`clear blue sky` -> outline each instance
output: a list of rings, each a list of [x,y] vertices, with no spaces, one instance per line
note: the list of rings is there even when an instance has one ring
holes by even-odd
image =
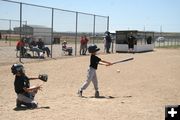
[[[108,16],[110,17],[110,29],[111,31],[127,29],[150,30],[160,31],[160,27],[162,24],[162,29],[163,31],[172,32],[180,32],[180,0],[13,0],[22,2],[35,4],[52,7],[70,10],[83,12],[101,15]]]

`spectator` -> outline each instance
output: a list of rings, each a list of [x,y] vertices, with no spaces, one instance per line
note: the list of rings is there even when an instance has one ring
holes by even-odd
[[[24,38],[21,38],[21,41],[20,39],[16,45],[16,50],[19,51],[20,51],[20,55],[23,56],[25,56],[25,53],[28,51],[25,49],[25,45]]]
[[[85,41],[84,36],[81,36],[80,43],[80,55],[83,55],[84,54],[85,46]]]
[[[84,48],[83,55],[86,55],[87,49],[87,45],[89,40],[88,39],[85,34],[84,36]]]
[[[67,42],[65,41],[63,41],[62,46],[62,50],[64,51],[64,55],[67,51],[68,53],[68,55],[72,55],[73,50],[72,47],[67,47]]]
[[[151,44],[152,42],[152,37],[150,35],[147,39],[147,44]]]
[[[29,46],[31,51],[35,52],[34,51],[38,54],[38,57],[40,57],[40,53],[44,51],[40,49],[39,49],[37,45],[37,42],[33,39]]]
[[[111,44],[112,40],[110,34],[110,32],[108,30],[106,33],[105,40],[105,44],[106,48],[105,46],[106,52],[106,53],[110,53],[109,49],[110,49]]]
[[[136,38],[134,37],[132,32],[131,32],[129,37],[128,38],[128,52],[133,52],[134,54],[134,46]]]
[[[81,42],[80,49],[80,55],[86,55],[87,49],[87,44],[89,40],[87,39],[86,35],[85,35],[81,37],[80,44]]]
[[[43,52],[44,54],[46,50],[47,56],[48,58],[50,54],[50,49],[47,47],[45,47],[44,43],[41,38],[40,38],[38,42],[37,43],[39,49],[43,50]]]

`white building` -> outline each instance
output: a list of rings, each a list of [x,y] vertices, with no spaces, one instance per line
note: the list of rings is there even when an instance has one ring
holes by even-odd
[[[136,52],[140,52],[153,51],[155,45],[154,42],[154,32],[149,32],[133,30],[128,30],[124,31],[116,31],[116,52],[126,52],[130,51],[128,49],[128,36],[132,35],[130,34],[132,33],[135,38],[136,38],[134,42],[134,51]]]
[[[43,42],[46,44],[51,44],[51,28],[45,27],[46,26],[34,25],[23,25],[22,30],[22,34],[26,36],[34,36],[32,37],[36,39],[37,42],[38,38],[42,38]],[[15,33],[20,33],[20,27],[15,27],[14,30]]]

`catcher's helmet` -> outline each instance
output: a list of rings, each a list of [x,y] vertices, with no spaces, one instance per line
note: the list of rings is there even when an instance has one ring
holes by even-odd
[[[100,49],[101,48],[96,48],[98,47],[94,44],[88,46],[88,51],[89,53],[93,53],[99,51]]]
[[[19,64],[13,64],[11,68],[11,73],[12,71],[13,75],[17,74],[19,71],[19,73],[23,73],[24,72],[24,68],[23,65]]]

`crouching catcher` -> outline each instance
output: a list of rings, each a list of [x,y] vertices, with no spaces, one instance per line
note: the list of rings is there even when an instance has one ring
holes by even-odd
[[[14,76],[15,74],[14,87],[15,91],[17,95],[16,103],[16,107],[20,107],[24,106],[30,109],[36,108],[38,107],[38,103],[34,100],[36,94],[40,89],[41,91],[42,86],[41,85],[33,86],[30,87],[30,82],[28,81],[32,80],[39,79],[43,81],[43,80],[38,77],[34,78],[30,78],[26,76],[25,71],[23,65],[19,64],[13,64],[13,66],[11,68],[11,72],[12,72]],[[43,82],[47,82],[47,78],[46,76],[45,78],[46,80]]]

